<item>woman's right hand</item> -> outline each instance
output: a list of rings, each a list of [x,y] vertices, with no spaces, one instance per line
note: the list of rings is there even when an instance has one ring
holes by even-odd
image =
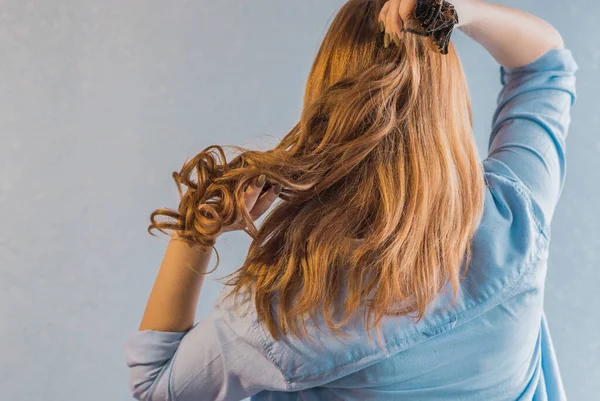
[[[381,10],[379,17],[379,21],[380,27],[384,28],[385,35],[384,42],[386,47],[392,40],[396,45],[400,45],[399,41],[403,38],[403,29],[404,21],[410,19],[411,16],[416,6],[416,0],[389,0],[384,5]]]
[[[381,27],[382,23],[386,36],[383,43],[389,43],[393,40],[396,45],[399,45],[399,41],[403,38],[404,21],[409,20],[416,6],[416,0],[389,0],[383,6],[379,16],[379,23]],[[473,8],[476,4],[482,2],[479,0],[451,0],[450,2],[455,8],[458,15],[459,23],[454,27],[461,28],[471,23],[473,19]]]

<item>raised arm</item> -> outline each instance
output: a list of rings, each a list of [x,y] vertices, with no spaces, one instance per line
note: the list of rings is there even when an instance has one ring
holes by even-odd
[[[546,231],[550,224],[563,187],[566,175],[566,139],[571,118],[570,111],[576,99],[575,74],[578,67],[569,50],[564,48],[564,42],[559,32],[549,23],[535,16],[513,8],[483,2],[479,0],[453,0],[461,22],[459,29],[485,47],[500,65],[500,78],[503,86],[497,100],[497,108],[494,114],[489,142],[489,153],[484,165],[486,172],[500,174],[520,184],[521,188],[530,196],[538,222]]]
[[[560,49],[565,46],[561,35],[550,23],[534,15],[511,7],[489,3],[479,0],[454,0],[450,2],[455,6],[459,19],[458,29],[482,45],[496,60],[499,64],[507,68],[515,68],[524,66],[536,60],[551,49]]]
[[[448,0],[455,8],[459,18],[459,23],[455,26],[484,47],[503,67],[512,68],[523,66],[532,62],[551,49],[563,48],[564,44],[561,35],[552,25],[540,18],[520,10],[501,5],[488,3],[480,0]],[[404,22],[412,18],[418,0],[389,0],[384,4],[378,19],[390,41],[398,41],[404,36],[402,29]],[[435,2],[443,0],[422,0],[426,2]]]

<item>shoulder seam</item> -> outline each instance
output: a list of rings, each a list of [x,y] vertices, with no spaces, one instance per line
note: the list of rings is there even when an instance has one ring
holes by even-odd
[[[254,319],[251,329],[256,331],[262,346],[263,350],[271,362],[280,372],[286,383],[286,389],[290,392],[292,389],[292,381],[290,377],[289,377],[273,355],[272,352],[272,346],[268,345],[264,334],[261,329],[260,324],[257,319]]]
[[[549,240],[549,236],[546,229],[542,223],[538,218],[533,206],[533,198],[530,191],[520,182],[511,182],[511,184],[517,191],[521,196],[524,201],[526,201],[529,211],[538,230],[542,235],[547,242]]]
[[[530,214],[538,232],[544,237],[547,242],[549,239],[549,234],[547,229],[542,223],[539,219],[534,209],[533,205],[533,201],[531,193],[525,186],[522,182],[513,179],[501,174],[493,172],[484,172],[484,175],[490,175],[501,178],[506,181],[514,188],[516,192],[522,200],[526,203],[529,214]],[[488,185],[486,179],[486,186],[491,190],[493,189]]]

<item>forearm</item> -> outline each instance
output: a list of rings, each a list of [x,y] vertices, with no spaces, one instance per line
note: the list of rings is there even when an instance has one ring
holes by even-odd
[[[460,22],[458,29],[482,45],[496,60],[501,65],[508,68],[520,67],[531,63],[551,49],[564,48],[564,43],[561,35],[551,24],[540,18],[526,12],[506,6],[488,3],[480,0],[449,0],[456,8]]]
[[[191,246],[179,239],[175,232],[171,237],[166,249],[156,280],[149,297],[139,330],[150,330],[168,332],[181,332],[186,331],[193,326],[201,287],[212,253],[212,248],[205,249],[197,246]]]

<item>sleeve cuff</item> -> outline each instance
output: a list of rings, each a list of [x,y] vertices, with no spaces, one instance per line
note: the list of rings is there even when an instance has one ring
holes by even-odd
[[[142,364],[155,364],[165,362],[173,357],[182,339],[187,332],[162,332],[150,330],[144,330],[131,333],[126,340],[126,356],[127,366],[131,367]]]
[[[534,61],[524,66],[513,68],[506,68],[500,65],[501,83],[505,85],[505,74],[513,74],[539,72],[558,71],[564,71],[565,73],[572,74],[576,72],[578,68],[578,65],[575,60],[570,49],[566,48],[560,49],[551,49]]]

